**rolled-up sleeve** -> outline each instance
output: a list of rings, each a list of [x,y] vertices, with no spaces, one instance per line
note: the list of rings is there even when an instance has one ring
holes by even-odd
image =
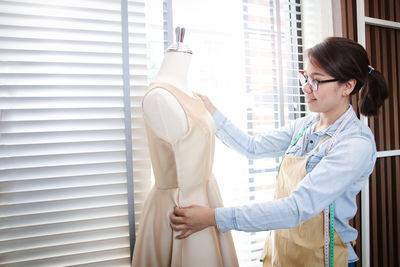
[[[249,158],[278,157],[283,155],[289,146],[294,132],[294,122],[292,122],[283,128],[272,131],[265,134],[254,136],[249,135],[234,125],[218,110],[216,110],[213,115],[216,128],[216,135],[224,144]]]
[[[353,137],[337,139],[328,155],[322,158],[312,171],[306,175],[289,197],[267,202],[238,207],[222,208],[216,209],[215,216],[218,228],[222,233],[232,229],[244,231],[258,231],[291,228],[296,227],[299,223],[307,220],[315,216],[346,191],[350,184],[359,183],[361,188],[366,182],[373,169],[376,159],[376,150],[373,142],[367,138],[362,136],[358,137]]]

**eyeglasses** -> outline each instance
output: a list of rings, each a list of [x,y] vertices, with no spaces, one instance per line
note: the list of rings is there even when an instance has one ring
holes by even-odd
[[[304,87],[307,83],[309,86],[313,91],[317,91],[318,89],[318,85],[321,83],[326,83],[330,82],[339,81],[339,79],[331,79],[322,81],[314,79],[309,77],[304,74],[304,71],[300,71],[298,75],[298,77],[300,81],[301,86]]]

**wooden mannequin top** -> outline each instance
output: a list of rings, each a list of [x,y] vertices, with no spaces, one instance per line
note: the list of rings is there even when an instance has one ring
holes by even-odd
[[[173,142],[179,139],[188,129],[188,125],[185,112],[175,97],[169,92],[162,88],[156,88],[144,96],[143,103],[143,113],[150,128],[161,138],[169,142]],[[163,82],[172,85],[193,97],[193,95],[187,87],[187,74],[191,58],[191,54],[183,52],[168,51],[165,55],[159,71],[156,76],[153,82]]]

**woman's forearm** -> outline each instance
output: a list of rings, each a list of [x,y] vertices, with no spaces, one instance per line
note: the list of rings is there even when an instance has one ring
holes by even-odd
[[[249,158],[254,158],[275,157],[283,155],[290,143],[293,133],[293,128],[289,125],[278,130],[272,131],[266,134],[255,136],[249,135],[237,127],[229,120],[217,109],[213,116],[216,127],[216,135],[224,144]]]

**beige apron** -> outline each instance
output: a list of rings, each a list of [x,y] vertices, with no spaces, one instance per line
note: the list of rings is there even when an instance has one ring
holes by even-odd
[[[265,243],[264,250],[262,257],[264,267],[271,266],[296,267],[305,266],[303,267],[324,266],[324,213],[323,211],[316,216],[299,224],[296,228],[275,230],[270,232]],[[290,196],[292,191],[296,188],[298,184],[306,175],[306,165],[309,157],[300,157],[285,155],[280,166],[275,195],[275,199],[284,198]],[[335,230],[334,237],[334,266],[348,266],[348,247],[342,240]],[[314,153],[328,136],[327,136],[311,151],[310,156]]]

